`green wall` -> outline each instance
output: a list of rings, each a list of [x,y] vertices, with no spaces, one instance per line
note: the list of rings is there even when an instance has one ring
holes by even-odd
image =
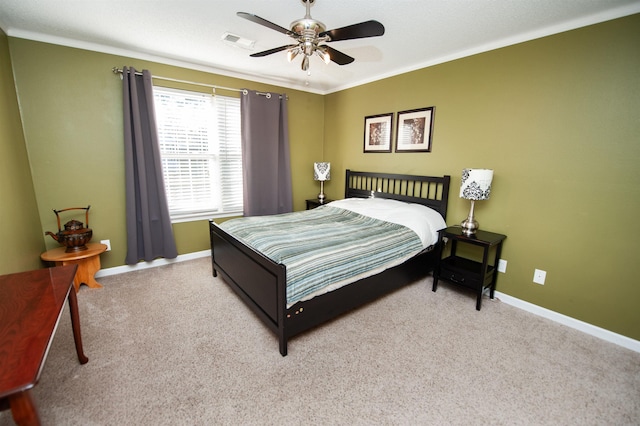
[[[113,250],[102,257],[103,268],[123,265],[125,254],[124,195],[120,80],[110,70],[124,65],[150,69],[156,75],[219,85],[288,92],[295,209],[304,209],[304,200],[319,192],[311,176],[311,163],[321,159],[332,162],[332,179],[325,186],[328,197],[342,197],[344,169],[442,175],[449,174],[453,177],[448,224],[458,224],[468,213],[469,203],[456,197],[463,167],[484,167],[496,170],[491,200],[477,203],[476,212],[481,228],[507,234],[503,256],[508,262],[507,272],[499,276],[498,291],[635,339],[640,339],[640,288],[637,284],[640,241],[631,221],[640,207],[639,137],[640,133],[640,14],[446,63],[324,96],[312,94],[161,64],[13,38],[8,43],[22,117],[18,114],[8,65],[5,39],[0,40],[2,90],[10,95],[0,102],[0,154],[11,167],[0,170],[2,197],[13,205],[2,209],[3,241],[24,236],[11,228],[11,224],[25,224],[30,233],[7,260],[14,264],[35,262],[40,250],[57,244],[42,232],[57,228],[52,209],[91,204],[90,222],[96,240],[111,239]],[[366,154],[362,153],[364,116],[428,106],[436,106],[432,153]],[[180,254],[208,249],[207,221],[173,225]],[[534,268],[548,271],[545,286],[532,283]],[[4,183],[8,179],[21,182],[17,186]],[[0,264],[0,274],[7,271],[5,264]]]
[[[495,171],[491,200],[476,203],[476,215],[481,228],[507,234],[502,257],[508,261],[507,273],[499,275],[497,291],[640,340],[639,231],[633,224],[640,206],[640,14],[445,63],[326,96],[325,158],[337,170],[326,190],[329,196],[338,197],[342,191],[341,170],[346,168],[414,173],[451,174],[453,179],[447,224],[459,224],[468,214],[469,203],[457,197],[462,168],[491,168]],[[429,106],[436,106],[432,153],[363,154],[364,116]],[[545,286],[532,283],[535,268],[547,271]]]
[[[112,71],[112,67],[133,66],[138,70],[149,69],[154,75],[227,87],[286,92],[289,98],[290,136],[295,209],[303,210],[305,197],[318,192],[312,177],[312,162],[322,160],[324,98],[319,95],[145,61],[14,38],[10,38],[9,43],[29,156],[42,231],[57,231],[56,215],[51,210],[90,205],[89,224],[93,231],[93,242],[109,238],[113,250],[100,256],[103,268],[123,265],[126,253],[123,132],[122,115],[122,81]],[[174,224],[174,233],[179,254],[208,250],[210,246],[207,220]],[[47,249],[60,246],[50,237],[45,238]],[[211,89],[181,85],[186,89],[206,91]],[[217,91],[221,94],[239,96],[237,92]],[[61,220],[63,224],[76,213],[72,212]],[[84,212],[79,212],[79,219],[84,222]],[[158,84],[181,86],[160,81]]]
[[[44,245],[36,200],[20,117],[9,52],[7,35],[0,29],[0,197],[2,201],[0,209],[0,238],[3,242],[2,254],[0,258],[0,274],[14,273],[39,268],[40,264],[39,255],[44,250]]]

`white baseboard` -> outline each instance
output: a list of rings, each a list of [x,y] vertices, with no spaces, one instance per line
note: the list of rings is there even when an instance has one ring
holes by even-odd
[[[559,323],[586,333],[601,339],[640,353],[640,341],[633,339],[570,317],[496,291],[494,296],[505,303]],[[211,250],[204,250],[202,251],[180,255],[175,259],[159,259],[149,262],[141,262],[132,266],[127,265],[104,269],[97,272],[95,276],[100,277],[119,274],[186,261],[198,258],[211,256]]]
[[[516,298],[500,292],[496,291],[494,296],[505,303],[559,323],[586,333],[606,341],[613,343],[631,350],[640,353],[640,341],[636,340],[570,317]]]
[[[211,257],[211,249],[180,255],[174,259],[166,259],[162,258],[149,262],[140,262],[135,265],[127,265],[103,269],[102,269],[95,274],[96,278],[107,276],[114,275],[146,269],[191,260],[204,257]]]

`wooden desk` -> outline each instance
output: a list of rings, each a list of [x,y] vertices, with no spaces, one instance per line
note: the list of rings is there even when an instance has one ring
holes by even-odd
[[[107,246],[99,243],[89,243],[86,250],[68,253],[65,252],[66,248],[61,247],[47,251],[41,255],[41,259],[45,261],[54,262],[56,266],[60,266],[74,264],[78,264],[78,269],[74,281],[75,291],[77,292],[82,283],[92,288],[98,288],[102,287],[94,278],[96,272],[100,270],[100,254],[106,251]]]
[[[76,292],[71,290],[77,265],[58,267],[0,276],[0,355],[0,410],[11,408],[14,421],[19,425],[40,425],[36,406],[30,391],[38,383],[51,342],[64,307],[65,300],[68,300],[77,355],[80,363],[84,364],[89,361],[83,352]]]

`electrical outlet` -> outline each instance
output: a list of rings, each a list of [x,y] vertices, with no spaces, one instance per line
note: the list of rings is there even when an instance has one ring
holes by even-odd
[[[499,259],[497,268],[498,272],[506,273],[507,263],[507,261],[503,259]]]
[[[546,277],[546,271],[535,269],[534,273],[533,282],[542,285],[544,285]]]
[[[110,251],[111,249],[110,240],[101,240],[100,243],[106,245],[107,247],[106,251]]]

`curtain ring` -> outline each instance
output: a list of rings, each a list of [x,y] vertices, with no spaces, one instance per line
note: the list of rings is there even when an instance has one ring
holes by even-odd
[[[266,98],[269,99],[271,98],[271,93],[266,93]]]

